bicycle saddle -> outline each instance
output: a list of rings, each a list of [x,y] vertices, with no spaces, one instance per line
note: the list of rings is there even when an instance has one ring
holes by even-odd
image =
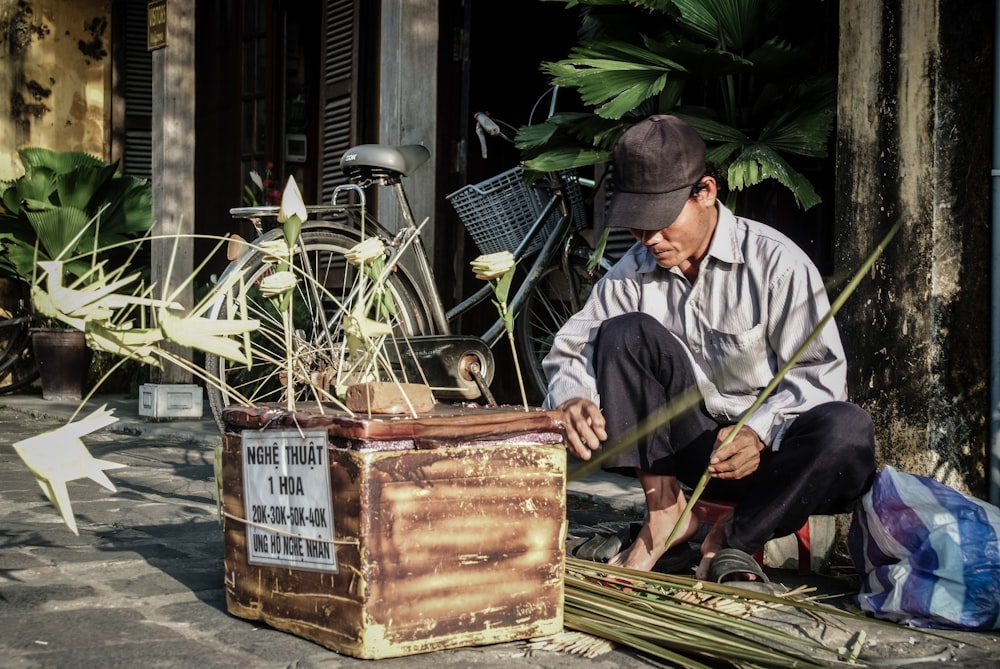
[[[349,148],[343,155],[340,162],[340,167],[345,174],[352,177],[358,174],[365,174],[369,176],[390,172],[398,175],[407,176],[430,158],[430,152],[423,145],[411,145],[395,146],[379,144],[365,144]]]

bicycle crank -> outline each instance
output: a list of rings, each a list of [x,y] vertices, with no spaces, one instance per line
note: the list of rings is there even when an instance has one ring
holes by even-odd
[[[496,404],[489,388],[494,376],[494,359],[491,351],[484,341],[476,337],[455,335],[428,335],[393,339],[393,343],[385,348],[394,367],[410,382],[426,382],[438,398],[458,398],[472,400],[484,397],[489,404]]]

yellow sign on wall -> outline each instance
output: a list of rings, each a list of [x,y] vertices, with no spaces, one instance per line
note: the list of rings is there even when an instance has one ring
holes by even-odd
[[[147,15],[147,50],[151,51],[167,46],[167,0],[151,0],[148,2]]]

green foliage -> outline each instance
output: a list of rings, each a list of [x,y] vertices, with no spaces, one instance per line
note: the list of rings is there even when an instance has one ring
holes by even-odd
[[[576,91],[588,113],[557,114],[542,124],[521,129],[516,140],[529,170],[548,171],[607,162],[617,138],[634,123],[651,114],[672,113],[688,121],[708,143],[708,160],[730,189],[729,206],[736,207],[736,195],[771,178],[789,190],[804,211],[821,202],[811,182],[798,170],[809,161],[825,158],[835,116],[836,78],[826,65],[820,44],[827,28],[816,18],[823,5],[817,0],[795,3],[785,0],[547,0],[582,8],[578,42],[566,59],[541,64],[553,85]]]
[[[18,152],[26,174],[15,180],[0,183],[0,243],[4,250],[0,263],[0,275],[20,278],[30,283],[38,260],[64,259],[67,278],[79,277],[99,261],[106,260],[117,266],[129,261],[130,243],[147,233],[151,225],[151,187],[149,182],[119,174],[116,166],[82,152],[60,152],[37,148],[26,148]]]

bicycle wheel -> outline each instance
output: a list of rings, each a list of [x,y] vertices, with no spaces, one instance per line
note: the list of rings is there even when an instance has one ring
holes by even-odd
[[[293,375],[297,380],[293,387],[297,402],[321,401],[329,398],[323,391],[334,387],[349,358],[341,325],[343,300],[355,284],[358,272],[343,256],[360,240],[347,232],[306,228],[302,232],[294,262],[299,279],[294,293],[292,346],[295,354]],[[222,285],[232,273],[242,273],[242,280],[225,293],[216,296],[210,316],[217,319],[240,318],[228,312],[236,310],[242,290],[247,304],[246,318],[259,320],[262,326],[251,335],[252,360],[249,367],[212,355],[206,355],[206,369],[215,382],[208,384],[207,393],[214,416],[219,423],[223,407],[236,404],[286,403],[285,336],[280,316],[269,299],[262,298],[259,282],[273,270],[258,251],[251,251],[233,262],[220,279]],[[396,313],[395,331],[407,335],[427,334],[430,322],[413,283],[401,267],[386,280]],[[281,230],[267,233],[277,239]]]
[[[519,352],[522,370],[529,401],[534,404],[541,403],[547,391],[547,380],[542,367],[542,361],[551,348],[554,336],[566,321],[582,307],[602,272],[592,273],[587,269],[587,258],[571,255],[566,271],[560,265],[547,268],[525,298],[525,302],[515,321],[515,339]]]
[[[0,395],[16,391],[32,383],[38,378],[39,372],[33,356],[29,329],[33,318],[31,309],[30,290],[26,283],[10,279],[2,280],[3,294],[0,303]]]

